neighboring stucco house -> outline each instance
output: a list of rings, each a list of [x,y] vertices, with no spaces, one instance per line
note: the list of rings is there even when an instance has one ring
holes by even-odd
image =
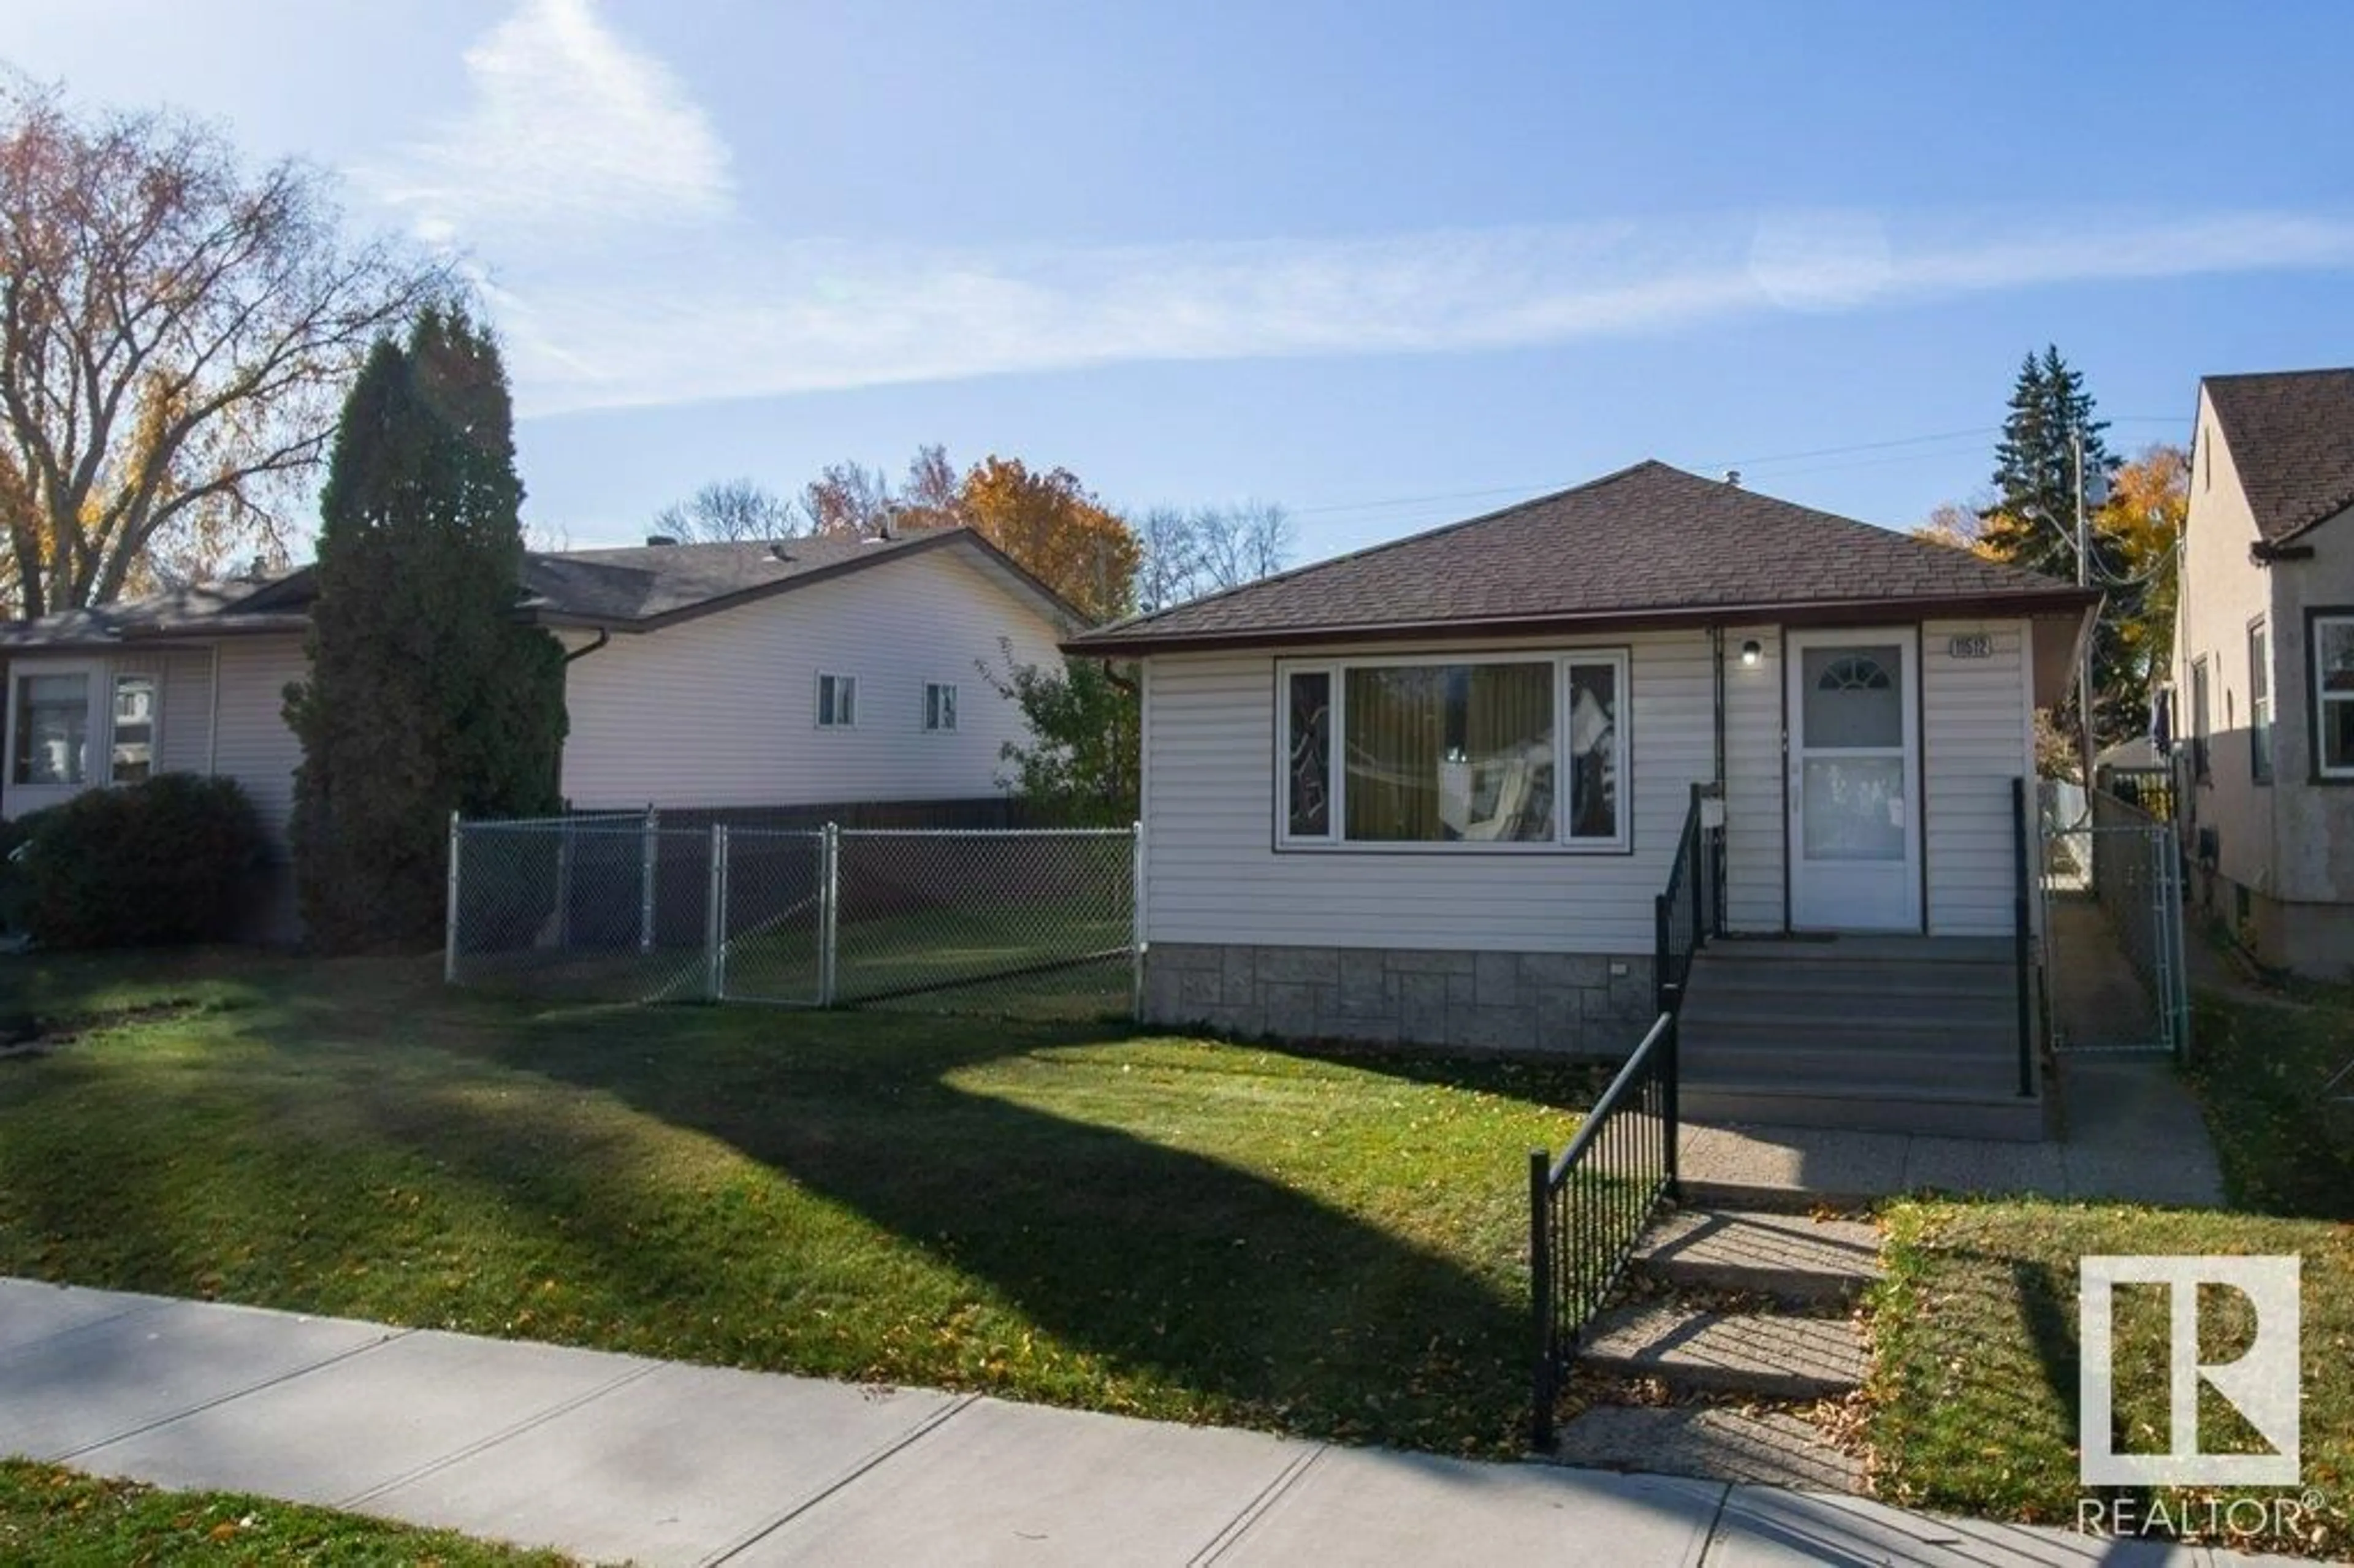
[[[2339,980],[2354,967],[2354,367],[2327,370],[2210,376],[2201,383],[2191,459],[2172,671],[2179,810],[2195,896],[2235,926],[2263,962]]]
[[[529,556],[518,612],[562,641],[567,652],[562,791],[575,808],[719,808],[977,799],[1000,794],[1001,747],[1023,735],[1018,711],[986,684],[979,666],[1059,661],[1055,642],[1083,623],[1069,606],[975,534],[952,528],[876,541],[800,537],[773,544],[662,545]],[[282,845],[301,747],[282,719],[284,688],[306,672],[302,639],[315,589],[308,568],[274,580],[226,584],[0,626],[0,656],[7,659],[7,767],[0,780],[0,818],[54,805],[86,789],[179,768],[236,778]]]
[[[1249,1033],[1623,1054],[1654,1011],[1655,908],[1699,784],[1723,802],[1726,927],[1734,934],[1880,933],[1978,941],[2007,997],[2020,897],[2013,784],[2033,776],[2033,711],[2063,691],[2095,596],[2021,570],[1647,461],[1578,488],[1075,637],[1066,652],[1141,661],[1148,1018]],[[2011,1095],[2016,1030],[2000,1011],[1992,1095]]]

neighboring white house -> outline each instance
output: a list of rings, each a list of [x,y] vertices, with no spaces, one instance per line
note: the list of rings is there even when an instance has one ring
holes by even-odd
[[[519,612],[562,641],[567,652],[563,792],[576,808],[726,808],[981,799],[1001,794],[1002,746],[1023,734],[1017,710],[987,684],[981,666],[1060,662],[1055,641],[1083,623],[1069,606],[975,534],[950,528],[879,541],[804,538],[758,544],[674,545],[530,556]],[[0,626],[0,656],[7,660],[7,767],[0,780],[0,818],[22,815],[90,789],[176,768],[237,779],[282,844],[301,747],[282,719],[284,688],[305,673],[302,639],[314,590],[308,568],[272,581],[219,585]]]
[[[2192,451],[2175,636],[2171,701],[2179,821],[2193,867],[2192,894],[2238,928],[2262,961],[2338,980],[2354,966],[2354,367],[2315,371],[2209,376],[2201,384]]]
[[[2008,974],[2020,895],[2012,790],[2034,774],[2032,713],[2062,692],[2096,597],[2073,586],[1649,461],[1585,486],[1072,638],[1066,652],[1141,661],[1148,1014],[1150,1020],[1282,1035],[1413,1041],[1489,1048],[1624,1052],[1654,1011],[1655,908],[1700,784],[1723,800],[1726,928],[1734,934],[1892,933],[1973,938]]]

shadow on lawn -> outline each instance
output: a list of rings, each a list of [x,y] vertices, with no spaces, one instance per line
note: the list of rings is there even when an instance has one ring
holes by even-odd
[[[809,1015],[759,1033],[716,1011],[652,1034],[627,1018],[529,1020],[514,1030],[471,1032],[443,1043],[459,1052],[609,1095],[669,1125],[705,1134],[969,1275],[985,1295],[1132,1385],[1050,1395],[1125,1406],[1140,1385],[1160,1385],[1154,1414],[1172,1414],[1171,1390],[1188,1413],[1322,1435],[1430,1447],[1500,1449],[1511,1441],[1524,1400],[1524,1318],[1508,1285],[1292,1188],[1214,1159],[956,1086],[952,1075],[1011,1055],[1105,1040],[1103,1029]],[[430,1143],[433,1154],[525,1206],[548,1203],[546,1164],[527,1150],[566,1132],[530,1127],[530,1111],[439,1097],[376,1118],[379,1137]],[[640,1214],[576,1211],[565,1244],[602,1272],[633,1275],[644,1295],[726,1296],[736,1270],[773,1268],[766,1260],[701,1256],[652,1241]],[[938,1346],[897,1375],[992,1382]],[[565,1194],[566,1204],[627,1202],[611,1189]],[[1519,1150],[1500,1150],[1496,1180],[1510,1183]],[[1503,1088],[1484,1070],[1478,1086]]]

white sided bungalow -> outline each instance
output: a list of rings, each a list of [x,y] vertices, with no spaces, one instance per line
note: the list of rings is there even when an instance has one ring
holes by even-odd
[[[1066,653],[1137,661],[1143,688],[1145,1001],[1150,1021],[1256,1034],[1621,1055],[1639,1039],[1700,931],[1722,930],[1691,963],[1681,1000],[1686,1105],[1695,1114],[2040,1137],[2043,1122],[2025,969],[2035,953],[2021,862],[2033,854],[2017,793],[2033,779],[2033,712],[2062,694],[2096,601],[2087,590],[1649,461],[1575,489],[1072,638]]]
[[[728,809],[983,800],[1000,796],[1001,747],[1023,735],[1018,711],[985,684],[981,665],[1059,662],[1055,641],[1084,624],[1076,611],[977,535],[951,528],[885,540],[801,538],[768,543],[650,546],[528,556],[518,613],[565,644],[569,730],[562,762],[562,792],[575,809]],[[282,719],[284,688],[305,673],[303,638],[315,589],[308,568],[274,580],[222,584],[0,626],[0,660],[5,660],[7,767],[0,780],[0,817],[16,817],[94,788],[179,769],[237,779],[282,845],[301,748]]]

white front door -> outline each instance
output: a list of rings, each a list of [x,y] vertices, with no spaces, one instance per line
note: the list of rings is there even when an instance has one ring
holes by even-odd
[[[1791,633],[1788,640],[1788,831],[1792,927],[1803,930],[1914,931],[1920,929],[1919,736],[1915,673],[1917,633],[1908,629]]]

